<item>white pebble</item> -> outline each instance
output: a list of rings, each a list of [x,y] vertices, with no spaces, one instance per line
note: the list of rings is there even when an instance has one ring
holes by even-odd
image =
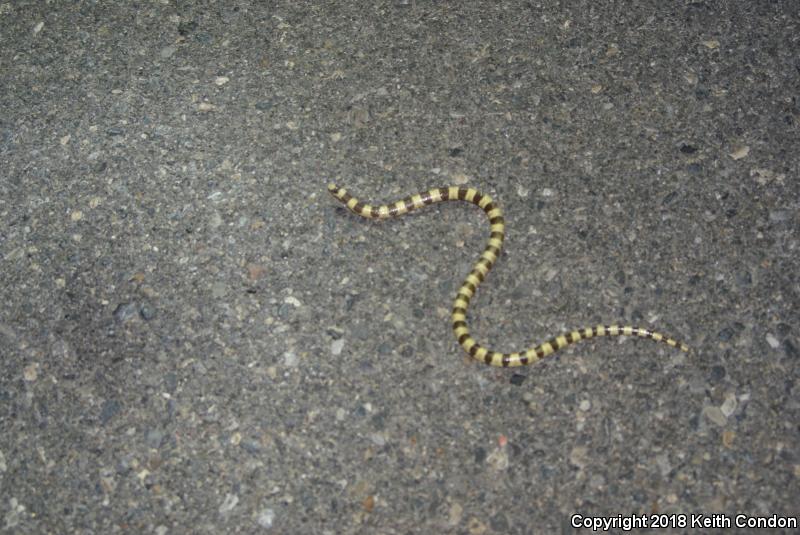
[[[450,177],[452,181],[455,185],[464,185],[471,181],[470,177],[464,173],[460,172],[454,172],[456,173],[451,173]]]
[[[284,303],[292,305],[296,307],[298,307],[302,306],[301,302],[296,298],[293,296],[288,296],[284,299]]]
[[[341,354],[343,348],[345,343],[345,339],[340,339],[333,341],[331,345],[331,351],[334,356],[337,356]]]
[[[39,364],[37,363],[33,363],[23,368],[23,377],[25,381],[32,382],[37,380],[38,376],[38,372]]]
[[[506,470],[509,466],[509,459],[507,449],[500,446],[487,456],[486,461],[492,468],[499,471]]]
[[[275,515],[275,510],[268,508],[263,510],[262,510],[258,516],[257,521],[260,526],[267,529],[272,527],[274,521]]]
[[[575,446],[571,451],[569,457],[569,462],[574,466],[581,469],[587,465],[589,461],[588,448],[584,446]]]
[[[386,442],[386,439],[384,435],[380,433],[373,433],[370,435],[370,439],[375,445],[380,447],[385,446]]]
[[[284,365],[288,367],[294,367],[298,364],[299,360],[296,354],[292,351],[286,351],[283,356],[284,358]]]
[[[780,346],[780,341],[771,333],[767,333],[765,338],[767,342],[771,348],[776,349]]]
[[[747,146],[742,146],[740,147],[736,147],[729,155],[733,160],[737,160],[745,158],[749,154],[750,148]]]
[[[738,403],[735,394],[728,394],[725,398],[721,406],[720,405],[720,410],[726,418],[733,414],[737,407]]]
[[[219,513],[222,514],[229,512],[235,508],[239,500],[238,496],[234,494],[228,493],[219,508]]]

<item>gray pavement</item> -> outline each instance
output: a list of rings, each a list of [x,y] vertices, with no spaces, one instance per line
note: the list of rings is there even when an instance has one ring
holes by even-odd
[[[800,90],[800,9],[796,1],[598,2],[160,2],[0,2],[0,510],[2,533],[380,533],[518,534],[570,532],[606,516],[621,524],[665,522],[672,532],[713,533],[730,521],[796,522],[800,500],[800,236]],[[646,340],[604,339],[580,343],[526,369],[487,368],[466,356],[450,332],[449,311],[456,290],[484,245],[489,228],[478,208],[450,202],[393,221],[369,222],[347,212],[326,193],[327,182],[336,181],[373,202],[392,201],[432,186],[469,184],[497,198],[507,214],[507,248],[470,307],[473,335],[502,351],[520,350],[573,327],[618,322],[657,328],[690,344],[689,355]]]

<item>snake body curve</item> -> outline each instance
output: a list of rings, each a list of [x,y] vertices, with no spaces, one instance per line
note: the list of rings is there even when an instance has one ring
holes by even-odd
[[[345,188],[329,183],[328,189],[332,196],[345,205],[351,212],[368,219],[384,219],[399,216],[434,203],[459,200],[475,204],[485,212],[491,225],[491,233],[487,244],[479,259],[461,284],[454,302],[451,317],[453,330],[461,347],[475,359],[493,366],[511,367],[532,364],[558,350],[582,340],[600,336],[635,336],[665,343],[688,353],[688,346],[664,334],[639,327],[612,325],[599,325],[567,332],[522,352],[501,353],[480,345],[470,334],[466,317],[470,301],[477,289],[499,257],[503,245],[505,224],[502,210],[491,197],[475,189],[452,186],[435,188],[386,205],[372,206],[351,195]]]

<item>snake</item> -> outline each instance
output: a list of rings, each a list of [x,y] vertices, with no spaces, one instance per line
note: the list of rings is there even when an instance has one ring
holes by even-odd
[[[488,365],[500,367],[513,367],[533,364],[563,348],[582,340],[606,336],[621,336],[647,338],[657,342],[661,342],[685,352],[690,352],[687,345],[673,338],[649,329],[627,325],[600,325],[568,331],[524,351],[508,353],[495,351],[478,343],[471,335],[467,322],[467,310],[474,294],[500,256],[505,236],[505,221],[501,208],[490,196],[472,188],[450,186],[435,188],[406,197],[393,203],[375,206],[360,200],[343,187],[332,183],[328,185],[329,193],[356,215],[369,219],[386,219],[400,216],[429,205],[445,201],[464,201],[475,205],[482,209],[488,218],[490,226],[490,234],[487,245],[459,288],[452,309],[451,318],[452,328],[460,346],[473,358]]]

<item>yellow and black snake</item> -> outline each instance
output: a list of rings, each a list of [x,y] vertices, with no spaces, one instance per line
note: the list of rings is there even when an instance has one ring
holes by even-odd
[[[361,201],[349,193],[346,189],[329,183],[328,191],[352,212],[364,218],[381,219],[399,216],[424,206],[443,201],[465,201],[479,206],[488,216],[491,227],[491,233],[486,247],[478,260],[459,288],[452,310],[452,328],[461,347],[474,358],[493,366],[511,367],[531,364],[573,343],[598,336],[636,336],[662,342],[688,353],[688,346],[670,337],[644,328],[629,326],[604,325],[574,330],[563,334],[522,352],[502,353],[483,347],[471,337],[466,320],[467,308],[476,290],[499,257],[503,243],[505,225],[502,210],[490,197],[474,189],[453,186],[437,188],[410,196],[389,205],[372,206]]]

